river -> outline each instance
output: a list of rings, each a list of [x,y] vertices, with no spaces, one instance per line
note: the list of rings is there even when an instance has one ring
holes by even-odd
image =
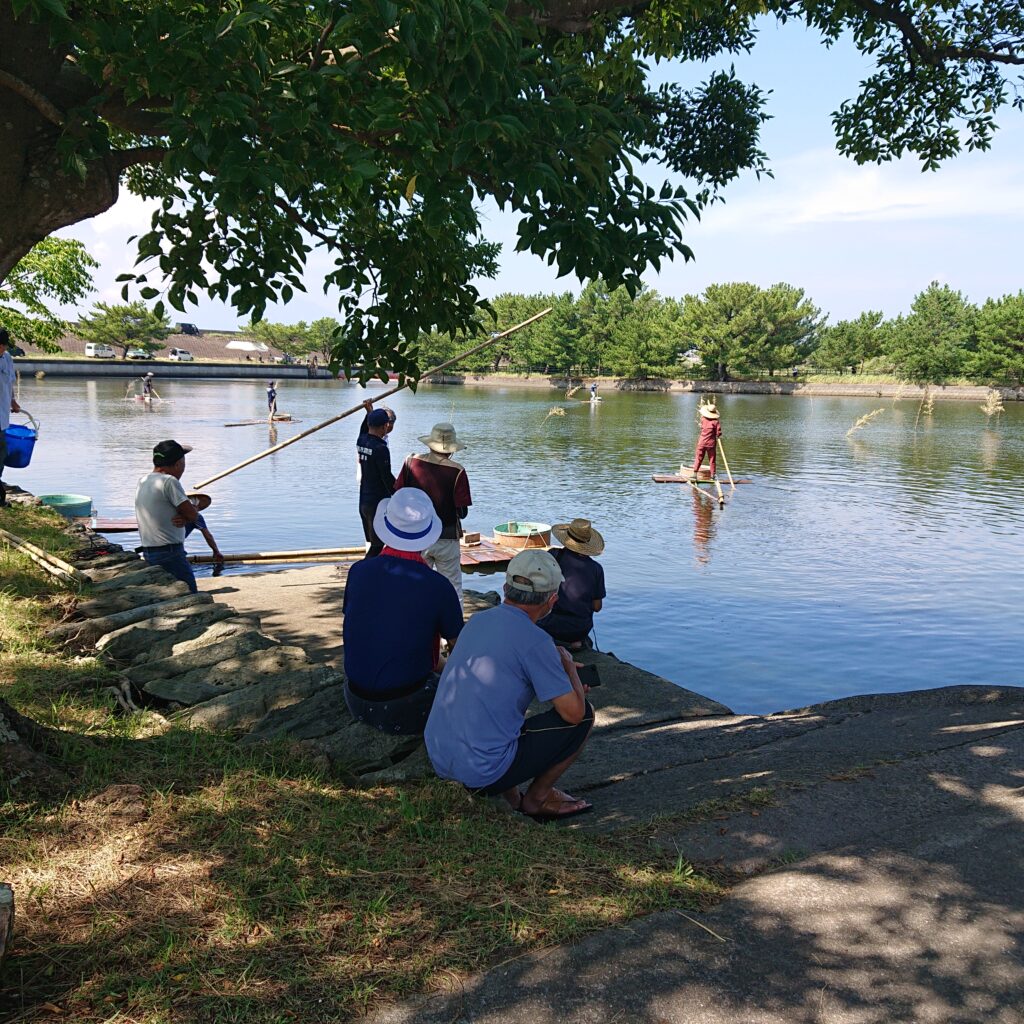
[[[696,395],[609,392],[598,406],[563,400],[558,392],[517,388],[427,387],[388,399],[399,418],[390,439],[395,469],[435,421],[451,419],[468,448],[458,456],[467,468],[475,501],[466,528],[486,533],[508,518],[554,522],[588,516],[605,536],[608,598],[595,623],[599,648],[728,704],[739,712],[766,712],[857,693],[893,691],[963,683],[1022,684],[1020,641],[1024,633],[1024,408],[1013,404],[989,421],[975,402],[941,402],[915,425],[919,403],[879,399],[724,396],[720,401],[726,452],[739,485],[722,512],[703,502],[686,486],[653,484],[651,473],[672,472],[692,457],[696,428]],[[277,404],[302,424],[226,428],[223,424],[265,415],[263,382],[157,380],[165,403],[149,408],[123,399],[125,383],[114,380],[23,380],[21,402],[42,424],[31,467],[6,471],[5,479],[37,493],[70,492],[92,495],[97,512],[110,517],[133,515],[133,491],[155,441],[170,437],[194,446],[183,483],[198,481],[359,401],[364,392],[344,382],[283,381]],[[208,487],[215,500],[206,517],[223,551],[341,546],[362,542],[355,497],[355,416]],[[468,576],[469,588],[497,589],[501,577]],[[848,438],[855,420],[876,408],[885,412]],[[192,537],[190,550],[205,551],[201,536]]]

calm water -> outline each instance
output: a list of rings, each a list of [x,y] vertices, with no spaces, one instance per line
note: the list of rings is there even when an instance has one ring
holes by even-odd
[[[1012,404],[990,427],[976,403],[940,403],[915,432],[916,401],[728,396],[720,401],[727,455],[736,478],[750,478],[722,513],[699,500],[689,488],[651,483],[651,473],[673,471],[692,455],[696,432],[695,396],[609,393],[598,407],[562,401],[555,392],[461,388],[403,392],[389,400],[399,416],[391,441],[395,468],[435,421],[451,419],[469,447],[462,455],[475,497],[467,527],[486,533],[507,518],[556,522],[586,515],[605,534],[609,597],[597,621],[598,646],[747,713],[777,710],[844,695],[964,683],[1023,683],[1019,641],[1024,632],[1024,586],[1020,565],[1024,524],[1024,409]],[[194,446],[184,483],[194,483],[357,402],[363,393],[352,384],[284,381],[278,405],[304,422],[270,431],[266,425],[225,429],[225,423],[264,415],[264,385],[259,382],[163,381],[157,385],[169,402],[151,410],[123,400],[124,382],[47,380],[22,382],[22,402],[43,424],[32,466],[6,475],[32,491],[89,493],[103,516],[132,515],[134,486],[156,441],[170,436]],[[339,546],[362,542],[356,507],[353,417],[209,487],[216,501],[207,516],[223,551]],[[860,415],[883,406],[885,413],[850,439],[845,434]],[[500,577],[470,577],[471,588],[494,589]],[[554,403],[567,414],[544,419]],[[201,536],[190,548],[205,551]]]

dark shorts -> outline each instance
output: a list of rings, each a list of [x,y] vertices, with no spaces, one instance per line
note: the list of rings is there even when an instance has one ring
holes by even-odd
[[[6,438],[3,430],[0,430],[0,477],[2,477],[6,461],[7,451],[7,447]]]
[[[395,735],[422,735],[435,697],[439,677],[438,673],[432,673],[420,688],[411,694],[384,700],[368,700],[353,693],[347,681],[344,688],[346,704],[355,719],[383,733]]]
[[[359,509],[365,537],[370,546],[365,557],[374,557],[380,554],[384,546],[384,542],[376,535],[373,525],[377,505],[361,505]]]
[[[504,775],[493,784],[476,791],[483,795],[497,795],[536,777],[576,753],[584,744],[594,722],[594,710],[588,700],[584,719],[575,726],[564,721],[555,709],[528,718],[524,723],[518,742],[515,758]]]

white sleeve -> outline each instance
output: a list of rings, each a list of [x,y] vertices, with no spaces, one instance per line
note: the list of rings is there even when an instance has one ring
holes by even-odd
[[[173,507],[177,508],[187,500],[187,495],[179,480],[172,476],[164,474],[164,495]]]

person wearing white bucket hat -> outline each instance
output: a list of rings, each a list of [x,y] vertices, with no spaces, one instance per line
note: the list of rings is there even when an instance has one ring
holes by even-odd
[[[409,486],[380,501],[373,519],[373,529],[384,545],[379,556],[356,562],[349,571],[343,601],[343,630],[346,704],[356,719],[382,732],[400,735],[422,735],[434,698],[439,677],[441,637],[453,646],[463,627],[462,606],[449,581],[426,565],[420,553],[438,538],[442,527],[427,493]]]
[[[7,447],[5,433],[10,424],[10,414],[20,412],[21,408],[14,397],[16,374],[11,354],[9,334],[5,328],[0,327],[0,477],[2,477],[7,455]],[[0,507],[6,506],[6,489],[0,481]]]
[[[442,524],[442,530],[437,541],[423,552],[425,562],[450,580],[461,601],[463,597],[460,538],[462,534],[461,520],[465,518],[472,503],[468,479],[464,467],[448,457],[466,446],[458,440],[454,427],[449,423],[438,423],[433,426],[429,434],[419,438],[430,450],[425,454],[409,455],[396,479],[395,490],[408,486],[419,488],[427,493]]]
[[[592,810],[592,804],[556,789],[554,784],[577,758],[589,735],[595,717],[572,657],[536,625],[554,606],[563,577],[557,562],[546,550],[530,549],[519,552],[508,564],[502,605],[474,615],[467,623],[443,673],[424,736],[430,761],[439,776],[460,782],[469,789],[487,796],[500,795],[516,810],[541,822],[567,818]],[[552,701],[552,709],[526,718],[532,701]],[[519,786],[529,781],[524,793]]]

